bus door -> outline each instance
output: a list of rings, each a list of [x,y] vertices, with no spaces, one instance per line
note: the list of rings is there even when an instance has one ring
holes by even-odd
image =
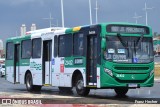
[[[52,74],[51,70],[51,66],[52,52],[52,41],[50,40],[46,40],[48,41],[44,41],[43,44],[43,69],[42,74],[43,84],[52,84],[51,81],[52,76],[51,72]]]
[[[19,69],[20,63],[20,44],[16,44],[15,46],[14,57],[14,83],[19,83],[20,81],[19,82],[20,79],[19,74],[20,70],[19,72],[20,67]]]
[[[89,35],[87,38],[87,81],[88,85],[97,85],[97,35]]]

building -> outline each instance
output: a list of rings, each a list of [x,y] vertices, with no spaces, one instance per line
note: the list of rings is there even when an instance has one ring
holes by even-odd
[[[21,36],[25,35],[26,33],[26,25],[24,24],[23,23],[20,29],[21,29]]]
[[[36,24],[32,24],[31,27],[31,31],[37,30],[36,29]]]
[[[3,42],[0,38],[0,50],[3,50]]]
[[[160,35],[154,35],[153,39],[154,49],[155,55],[160,55]]]
[[[4,51],[3,46],[3,42],[4,41],[0,40],[0,58],[4,57]]]

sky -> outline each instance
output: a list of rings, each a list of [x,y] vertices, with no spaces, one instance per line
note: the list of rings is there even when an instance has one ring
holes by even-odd
[[[57,26],[55,25],[61,26],[61,7],[60,0],[0,0],[0,37],[4,42],[8,37],[19,36],[20,34],[20,28],[22,24],[25,24],[27,28],[27,31],[30,31],[31,23],[35,23],[38,29],[48,28],[49,26],[49,20],[44,20],[44,18],[48,18],[49,17],[49,13],[51,13],[54,19],[52,20],[53,26]],[[144,24],[145,26],[145,11],[142,10],[145,6],[145,2],[146,2],[148,7],[154,7],[154,9],[148,11],[148,25],[152,27],[154,33],[155,32],[156,32],[160,34],[160,0],[98,0],[99,9],[98,12],[98,23],[113,22],[125,22],[134,23],[136,22],[134,18],[135,11],[139,16],[143,16],[142,17],[138,19],[138,24]],[[65,27],[72,27],[81,25],[86,25],[90,24],[89,15],[89,4],[88,0],[63,0],[64,2],[64,21]],[[92,15],[93,23],[95,23],[95,17],[96,17],[95,13],[96,0],[91,0],[92,4]]]

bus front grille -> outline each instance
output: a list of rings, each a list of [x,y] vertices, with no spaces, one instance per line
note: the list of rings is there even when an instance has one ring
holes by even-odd
[[[148,79],[142,80],[121,80],[117,78],[115,78],[117,82],[118,81],[120,83],[143,83]]]
[[[135,71],[140,70],[149,70],[149,67],[114,67],[115,70],[137,70]]]

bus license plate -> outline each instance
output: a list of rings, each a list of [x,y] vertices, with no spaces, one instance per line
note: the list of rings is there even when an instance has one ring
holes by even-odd
[[[136,84],[128,84],[128,87],[138,87],[138,85]]]

